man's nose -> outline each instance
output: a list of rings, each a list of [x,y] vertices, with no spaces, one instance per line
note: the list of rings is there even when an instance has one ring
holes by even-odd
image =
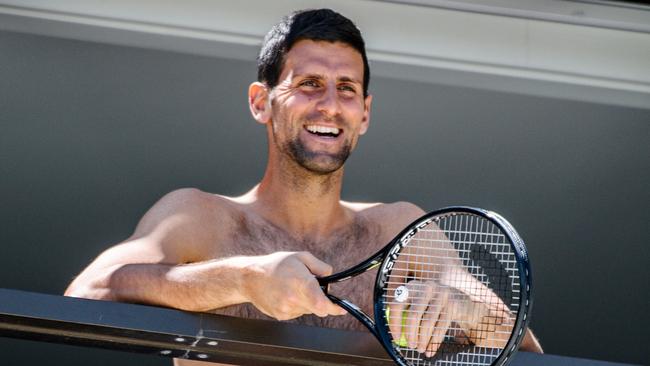
[[[340,103],[338,94],[336,86],[332,85],[327,87],[323,93],[318,103],[317,107],[320,112],[329,117],[334,117],[340,113]]]

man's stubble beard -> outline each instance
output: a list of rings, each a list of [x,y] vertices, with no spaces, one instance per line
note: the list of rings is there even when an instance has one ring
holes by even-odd
[[[284,144],[283,149],[298,165],[312,173],[319,175],[327,175],[337,171],[342,167],[352,151],[351,142],[346,142],[340,150],[334,154],[309,151],[297,135],[295,138],[288,141]]]

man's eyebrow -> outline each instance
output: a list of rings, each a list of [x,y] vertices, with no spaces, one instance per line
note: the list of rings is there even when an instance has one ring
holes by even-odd
[[[313,73],[309,73],[301,74],[297,73],[293,75],[292,79],[302,78],[309,79],[325,79],[325,77],[321,74]],[[361,81],[349,76],[342,76],[338,78],[337,79],[338,82],[349,82],[361,84],[363,83]]]
[[[320,79],[324,79],[324,76],[320,74],[312,73],[307,73],[303,74],[295,73],[292,78],[294,79],[299,78]]]
[[[343,77],[338,78],[338,81],[347,82],[349,82],[361,84],[361,81],[351,77],[345,76],[341,76]]]

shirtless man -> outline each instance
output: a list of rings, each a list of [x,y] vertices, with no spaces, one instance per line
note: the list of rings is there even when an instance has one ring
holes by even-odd
[[[354,265],[386,244],[405,226],[424,213],[411,203],[357,203],[342,201],[340,197],[345,160],[369,125],[372,96],[368,94],[369,70],[362,35],[351,21],[335,12],[323,9],[293,13],[273,28],[265,38],[258,60],[258,81],[250,85],[248,99],[253,119],[265,126],[268,139],[268,160],[265,173],[260,183],[240,197],[227,197],[190,189],[181,189],[167,194],[144,215],[132,236],[101,254],[72,282],[66,292],[68,296],[159,305],[191,311],[206,311],[251,318],[289,320],[311,325],[360,330],[364,327],[324,295],[315,279]],[[333,286],[330,292],[351,300],[371,315],[374,274],[366,274]],[[529,331],[521,347],[527,350],[542,351]],[[191,365],[194,361],[176,360],[176,365]]]

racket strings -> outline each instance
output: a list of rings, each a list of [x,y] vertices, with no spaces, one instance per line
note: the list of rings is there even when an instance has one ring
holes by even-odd
[[[520,279],[517,259],[507,236],[491,221],[480,216],[465,213],[441,216],[425,227],[418,230],[394,261],[391,272],[384,284],[384,310],[394,341],[395,350],[412,365],[490,365],[501,353],[511,334],[516,320],[520,297]],[[396,298],[397,288],[408,295],[407,299]]]

